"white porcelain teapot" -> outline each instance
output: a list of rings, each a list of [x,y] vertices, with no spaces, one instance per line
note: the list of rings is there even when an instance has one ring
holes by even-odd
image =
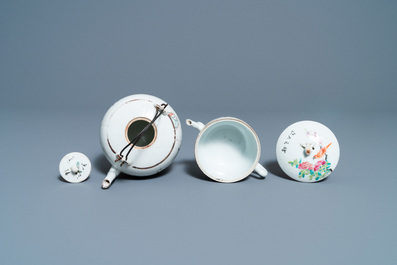
[[[163,170],[169,166],[175,158],[180,148],[182,137],[182,131],[179,119],[172,107],[162,100],[154,96],[142,94],[137,94],[123,98],[115,103],[107,112],[104,117],[101,125],[100,136],[100,140],[102,148],[106,157],[112,166],[102,184],[102,188],[107,189],[120,172],[130,175],[137,176],[147,176],[155,174]]]

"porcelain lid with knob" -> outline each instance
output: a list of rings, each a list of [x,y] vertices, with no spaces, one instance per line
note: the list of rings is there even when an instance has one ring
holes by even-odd
[[[71,183],[78,183],[82,182],[88,178],[90,174],[91,170],[91,165],[90,161],[87,156],[81,153],[77,152],[73,152],[64,156],[61,160],[59,166],[59,171],[63,179]]]
[[[305,182],[316,182],[327,178],[335,169],[338,163],[340,154],[339,144],[335,136],[331,130],[322,124],[314,121],[300,121],[289,126],[281,133],[276,146],[276,152],[277,160],[282,170],[290,177],[298,181]]]

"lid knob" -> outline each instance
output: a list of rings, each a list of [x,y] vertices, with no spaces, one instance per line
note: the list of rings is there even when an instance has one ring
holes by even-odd
[[[72,165],[71,170],[73,174],[77,174],[79,171],[78,163],[74,165]]]

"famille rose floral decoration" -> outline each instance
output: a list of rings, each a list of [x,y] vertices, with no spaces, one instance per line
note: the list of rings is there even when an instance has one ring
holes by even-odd
[[[283,131],[278,140],[276,153],[278,162],[284,172],[293,179],[304,182],[314,182],[319,181],[329,176],[333,171],[338,163],[340,151],[338,142],[332,131],[325,126],[317,122],[311,121],[301,121],[291,125]]]

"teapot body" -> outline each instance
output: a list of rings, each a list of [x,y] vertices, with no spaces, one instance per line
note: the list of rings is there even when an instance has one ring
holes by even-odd
[[[113,167],[119,171],[129,175],[138,176],[146,176],[155,174],[163,170],[169,166],[175,158],[180,148],[182,137],[182,131],[179,119],[174,110],[162,100],[154,96],[142,94],[136,94],[121,99],[114,104],[106,113],[101,124],[100,135],[100,141],[104,154]],[[149,127],[146,131],[135,145],[131,148],[134,140],[145,127]],[[165,108],[162,113],[151,125],[151,122],[158,112],[159,108]]]

